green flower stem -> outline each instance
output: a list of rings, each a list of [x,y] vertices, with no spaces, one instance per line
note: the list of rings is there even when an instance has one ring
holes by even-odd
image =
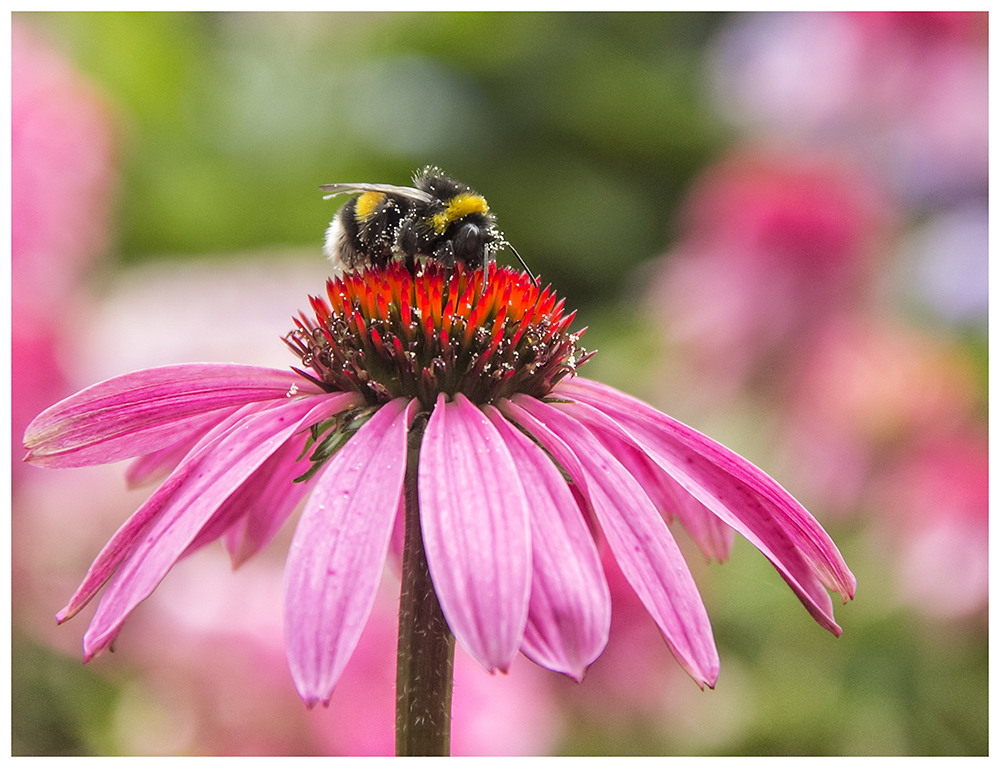
[[[410,432],[405,484],[405,540],[402,565],[397,661],[396,754],[400,756],[446,756],[450,754],[450,731],[454,638],[441,611],[429,574],[421,536],[417,487],[418,455],[426,419],[418,415]]]

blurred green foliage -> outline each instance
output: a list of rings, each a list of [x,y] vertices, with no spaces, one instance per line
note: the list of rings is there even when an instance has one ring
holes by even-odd
[[[670,212],[691,176],[721,147],[722,133],[699,96],[701,51],[719,18],[711,14],[564,14],[536,13],[288,14],[73,13],[34,15],[31,20],[46,30],[102,88],[119,114],[124,148],[119,253],[128,262],[162,254],[195,256],[215,251],[292,244],[318,247],[336,204],[321,199],[317,186],[338,181],[405,183],[417,168],[434,163],[486,195],[504,231],[532,267],[579,304],[615,294],[633,266],[663,250],[669,239]]]
[[[116,685],[83,667],[79,659],[69,658],[37,644],[15,631],[12,643],[12,657],[16,660],[11,669],[11,709],[12,713],[11,746],[12,755],[93,755],[105,753],[109,745],[106,739],[118,693]]]

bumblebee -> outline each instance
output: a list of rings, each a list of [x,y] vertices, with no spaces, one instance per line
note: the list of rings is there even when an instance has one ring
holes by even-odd
[[[413,187],[360,183],[341,183],[320,186],[326,200],[344,194],[358,194],[339,209],[327,230],[323,250],[334,265],[348,271],[370,266],[383,267],[394,260],[401,260],[413,271],[417,259],[434,260],[448,266],[461,263],[474,269],[484,268],[494,261],[496,252],[503,246],[509,247],[523,265],[520,255],[505,241],[484,198],[468,186],[448,177],[438,168],[429,166],[413,175]]]

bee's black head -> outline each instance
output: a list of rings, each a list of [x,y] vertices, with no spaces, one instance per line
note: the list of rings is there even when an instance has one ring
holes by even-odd
[[[451,240],[455,259],[475,268],[483,267],[488,260],[487,251],[497,238],[491,228],[478,223],[466,222],[459,224]]]

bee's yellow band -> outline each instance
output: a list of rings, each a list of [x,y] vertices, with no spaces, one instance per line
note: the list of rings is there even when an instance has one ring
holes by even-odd
[[[435,231],[442,235],[451,223],[474,213],[487,214],[489,210],[485,199],[479,195],[469,194],[460,194],[450,199],[445,210],[435,214],[432,218],[432,223]],[[360,211],[360,198],[359,200],[359,213]]]
[[[380,192],[368,191],[360,195],[357,199],[355,214],[356,219],[361,222],[365,221],[376,213],[378,208],[386,199],[386,194]]]

